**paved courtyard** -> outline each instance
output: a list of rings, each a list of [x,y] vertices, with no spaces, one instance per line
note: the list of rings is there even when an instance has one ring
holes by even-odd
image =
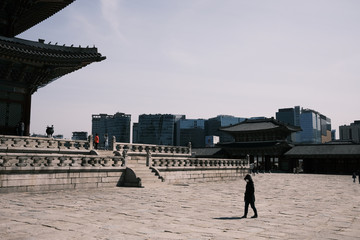
[[[256,204],[259,214],[257,219],[239,219],[243,214],[243,195],[246,184],[244,180],[176,185],[165,185],[140,188],[121,188],[60,191],[56,192],[18,193],[0,194],[1,207],[0,212],[0,240],[37,239],[186,239],[323,239],[360,239],[360,184],[352,182],[351,176],[290,174],[266,174],[257,174],[254,178],[256,193]],[[249,207],[249,217],[254,213]]]

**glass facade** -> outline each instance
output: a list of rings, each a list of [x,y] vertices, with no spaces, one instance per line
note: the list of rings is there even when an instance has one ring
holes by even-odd
[[[171,145],[175,146],[180,144],[180,137],[176,130],[177,129],[177,125],[180,119],[185,119],[185,115],[160,114],[149,115],[147,114],[143,114],[139,116],[139,121],[136,125],[136,129],[137,135],[133,140],[133,142],[140,143],[146,144],[167,145]]]
[[[276,118],[277,120],[290,125],[296,126],[300,126],[300,107],[298,106],[293,107],[295,108],[289,108],[279,109],[277,113],[276,111]],[[295,133],[293,133],[288,137],[288,141],[295,142],[299,142],[301,141],[301,137],[299,132]]]
[[[320,115],[317,113],[313,111],[309,110],[303,110],[300,117],[300,123],[302,130],[300,133],[301,137],[301,142],[304,143],[321,143],[321,126]]]
[[[179,121],[178,128],[177,132],[178,131],[180,138],[180,145],[183,146],[188,146],[189,142],[191,142],[192,147],[196,148],[200,148],[205,147],[205,120],[203,119],[182,119]]]

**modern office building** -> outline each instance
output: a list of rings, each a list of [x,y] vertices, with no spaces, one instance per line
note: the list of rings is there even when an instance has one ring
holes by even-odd
[[[79,132],[75,132],[71,133],[73,134],[72,136],[72,140],[87,140],[88,138],[88,132],[81,131]]]
[[[220,140],[220,142],[232,142],[234,141],[233,137],[219,130],[220,128],[229,126],[237,124],[245,120],[245,118],[241,118],[228,115],[218,115],[217,117],[208,119],[206,122],[205,127],[205,132],[206,136],[219,136]]]
[[[300,107],[298,106],[293,107],[295,108],[287,108],[279,109],[277,113],[276,111],[276,118],[277,120],[290,125],[299,127],[300,125]],[[300,133],[296,132],[295,133],[291,133],[291,134],[288,139],[288,141],[293,142],[299,142],[300,140]]]
[[[139,120],[137,124],[134,124],[133,131],[133,142],[136,143],[150,144],[165,145],[171,145],[175,146],[180,145],[180,137],[177,133],[177,125],[181,119],[185,119],[185,115],[161,114],[143,114],[139,116]]]
[[[321,143],[324,143],[329,142],[333,140],[332,135],[331,122],[330,118],[327,117],[321,114],[320,114],[321,132]]]
[[[191,146],[195,148],[200,148],[205,147],[205,121],[207,120],[201,119],[180,119],[178,124],[177,125],[177,132],[180,137],[180,146],[187,146],[191,141]]]
[[[308,109],[302,109],[302,111],[300,117],[300,127],[303,129],[300,133],[301,139],[301,143],[321,143],[321,129],[320,114],[312,110]]]
[[[360,143],[360,120],[356,120],[358,121],[355,121],[349,125],[345,125],[339,126],[339,130],[340,140],[345,140],[352,141],[356,143]]]
[[[316,144],[328,142],[332,141],[331,128],[331,119],[323,115],[316,111],[309,109],[300,108],[298,105],[293,108],[287,108],[279,109],[276,113],[276,119],[284,123],[295,126],[300,127],[302,131],[291,134],[291,141],[294,143],[316,143]]]
[[[92,115],[92,135],[98,134],[100,139],[100,147],[104,147],[105,137],[107,135],[110,144],[114,135],[117,143],[118,142],[130,143],[130,136],[131,116],[130,114],[120,113],[118,113],[111,115],[104,114]]]

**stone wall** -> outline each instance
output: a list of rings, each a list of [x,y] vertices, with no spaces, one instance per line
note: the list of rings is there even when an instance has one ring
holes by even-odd
[[[90,188],[116,186],[122,179],[126,168],[124,156],[115,156],[110,150],[108,154],[102,156],[98,155],[92,148],[91,141],[78,141],[48,138],[42,138],[11,136],[0,135],[0,192],[27,191],[57,190],[61,189]]]
[[[122,180],[123,174],[126,169],[124,159],[118,156],[108,157],[101,157],[94,155],[53,155],[28,154],[6,155],[0,155],[0,192],[26,191],[49,190],[53,190],[77,188],[91,188],[111,186],[115,186]]]
[[[247,159],[219,159],[197,158],[180,158],[158,157],[154,157],[151,162],[151,166],[167,183],[179,183],[199,181],[209,181],[232,180],[243,176],[249,173],[249,163]]]

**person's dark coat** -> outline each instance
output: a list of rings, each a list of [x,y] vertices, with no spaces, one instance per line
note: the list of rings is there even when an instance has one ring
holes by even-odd
[[[246,185],[246,189],[244,199],[245,202],[255,202],[255,192],[254,183],[251,176],[250,175],[246,175],[244,179],[247,180],[248,180]]]

